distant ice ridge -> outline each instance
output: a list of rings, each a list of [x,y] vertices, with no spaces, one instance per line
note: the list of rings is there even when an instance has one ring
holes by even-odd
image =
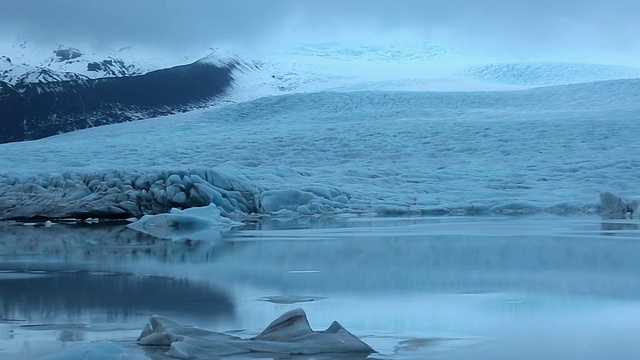
[[[534,86],[542,86],[568,84],[620,79],[630,79],[640,77],[640,70],[622,66],[581,63],[541,62],[515,62],[513,63],[498,63],[473,67],[466,70],[463,74],[472,78],[500,84]]]

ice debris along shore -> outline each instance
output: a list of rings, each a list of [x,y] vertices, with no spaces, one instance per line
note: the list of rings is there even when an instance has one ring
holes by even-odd
[[[74,218],[125,218],[156,214],[169,213],[173,209],[185,209],[215,205],[222,216],[229,218],[242,218],[250,214],[263,213],[267,214],[288,211],[307,215],[332,212],[347,205],[347,196],[332,188],[308,186],[296,189],[264,190],[250,182],[209,169],[194,169],[185,171],[161,171],[147,173],[123,170],[26,176],[0,176],[0,220],[43,218],[53,219]]]
[[[201,359],[222,356],[226,356],[250,353],[272,353],[288,355],[340,354],[361,354],[366,355],[376,352],[371,347],[349,332],[335,320],[325,331],[313,331],[310,326],[306,314],[301,308],[284,313],[265,328],[258,336],[246,339],[222,333],[205,330],[188,326],[184,326],[159,316],[151,316],[147,325],[138,338],[138,344],[145,346],[170,346],[167,355],[179,359]]]

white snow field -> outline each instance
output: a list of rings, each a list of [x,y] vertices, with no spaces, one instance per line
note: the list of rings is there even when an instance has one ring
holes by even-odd
[[[267,97],[211,109],[78,131],[36,141],[0,145],[0,219],[43,217],[48,218],[127,217],[168,212],[172,208],[185,208],[215,204],[223,216],[238,219],[257,214],[284,215],[342,214],[451,214],[557,212],[600,212],[600,193],[607,191],[626,197],[636,195],[640,128],[640,79],[625,79],[497,92],[391,92],[387,91],[298,93]]]

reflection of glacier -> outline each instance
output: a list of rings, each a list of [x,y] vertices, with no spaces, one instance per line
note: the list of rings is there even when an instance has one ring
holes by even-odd
[[[597,237],[597,229],[592,232],[568,231],[564,234],[553,234],[552,222],[544,222],[545,229],[535,234],[536,220],[501,227],[496,221],[486,223],[491,230],[488,234],[479,223],[451,224],[438,234],[440,226],[427,224],[420,226],[371,230],[381,235],[350,235],[348,231],[320,231],[314,235],[328,240],[297,241],[291,231],[271,234],[273,241],[254,241],[219,258],[212,266],[227,275],[227,281],[279,289],[286,294],[309,293],[328,296],[353,292],[374,292],[382,291],[390,293],[417,292],[450,293],[506,292],[517,291],[574,295],[578,294],[630,299],[640,299],[640,289],[637,285],[639,247],[637,242],[621,236]],[[476,232],[483,235],[461,235],[460,227],[465,227],[472,233]],[[295,274],[299,270],[313,272],[306,274]],[[259,272],[250,268],[260,268]]]
[[[130,229],[124,225],[118,225],[111,223],[66,225],[58,224],[51,227],[12,225],[0,223],[0,259],[7,264],[13,259],[18,258],[27,263],[36,262],[38,268],[44,270],[58,270],[65,269],[65,263],[82,264],[98,263],[106,259],[114,263],[133,262],[141,259],[162,262],[197,262],[210,261],[239,245],[222,241],[223,232],[209,232],[210,238],[202,241],[189,241],[179,242],[162,239]],[[42,254],[47,254],[49,261],[38,263]],[[27,267],[16,267],[16,269],[30,269]]]
[[[632,79],[560,86],[508,92],[372,92],[295,94],[266,98],[210,110],[74,132],[39,141],[0,145],[0,169],[0,218],[61,217],[127,217],[168,211],[172,207],[186,208],[214,203],[224,215],[243,218],[251,214],[293,214],[364,213],[396,214],[597,211],[599,192],[612,191],[627,197],[636,178],[640,105],[640,80]]]
[[[389,292],[394,293],[459,293],[519,291],[574,295],[578,294],[640,300],[640,289],[637,285],[640,250],[635,223],[606,222],[601,224],[594,216],[584,220],[508,218],[454,218],[404,220],[400,224],[377,219],[370,222],[337,220],[333,223],[263,223],[260,230],[234,230],[210,241],[178,242],[159,240],[123,227],[106,226],[66,227],[57,225],[50,228],[17,226],[2,232],[3,259],[8,265],[18,259],[25,264],[37,261],[39,268],[85,267],[106,271],[123,266],[133,272],[166,274],[178,278],[187,277],[209,283],[215,287],[235,289],[244,286],[277,290],[284,294],[309,294],[331,297],[337,294]],[[39,241],[46,236],[47,242]]]

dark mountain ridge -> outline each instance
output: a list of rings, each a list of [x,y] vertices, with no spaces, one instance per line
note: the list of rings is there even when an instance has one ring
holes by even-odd
[[[193,63],[150,72],[143,75],[21,84],[12,85],[0,81],[0,143],[39,139],[57,134],[90,127],[136,120],[192,110],[209,104],[224,95],[233,83],[233,71],[240,63],[232,59],[225,64],[217,64],[204,60],[200,60]]]

